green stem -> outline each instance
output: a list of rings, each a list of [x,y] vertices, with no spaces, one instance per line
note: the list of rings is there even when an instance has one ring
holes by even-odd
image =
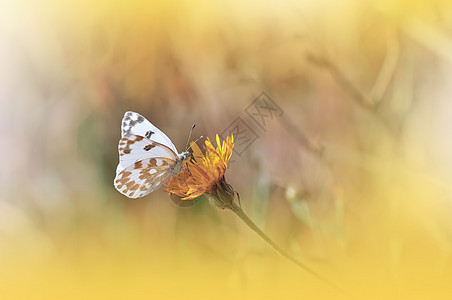
[[[298,266],[317,278],[326,283],[345,294],[349,296],[349,294],[317,273],[307,266],[299,261],[287,252],[280,247],[263,232],[246,214],[238,205],[232,202],[228,208],[233,212],[249,227],[269,244],[274,250],[287,259]]]

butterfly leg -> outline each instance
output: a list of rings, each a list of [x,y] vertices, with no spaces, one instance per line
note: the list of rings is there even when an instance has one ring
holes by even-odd
[[[185,167],[192,178],[193,178],[193,177],[192,173],[191,173],[189,168],[187,164],[184,168],[185,170]],[[186,186],[188,187],[188,183],[186,181],[186,177],[184,176],[183,178]]]
[[[189,167],[188,166],[187,164],[186,166],[187,170],[191,177],[195,180],[196,180],[192,173],[191,172]],[[184,179],[185,181],[185,176]]]

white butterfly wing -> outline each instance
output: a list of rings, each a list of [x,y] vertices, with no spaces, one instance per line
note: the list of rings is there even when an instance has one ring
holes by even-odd
[[[127,111],[124,116],[122,122],[121,127],[122,137],[133,134],[134,135],[142,136],[166,146],[172,150],[177,154],[178,153],[176,148],[169,138],[160,130],[141,115],[135,112]]]
[[[117,175],[118,173],[139,161],[150,158],[161,158],[170,160],[174,162],[178,159],[177,155],[173,150],[162,144],[148,139],[142,136],[136,135],[127,135],[123,136],[119,142],[118,148],[119,154],[119,163],[116,171]]]
[[[167,181],[172,167],[175,161],[165,158],[148,158],[136,162],[117,174],[114,183],[116,189],[127,197],[132,198],[142,197],[157,189]]]

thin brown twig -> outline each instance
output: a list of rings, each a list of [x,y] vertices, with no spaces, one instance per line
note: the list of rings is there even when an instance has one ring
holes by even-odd
[[[373,100],[368,96],[360,91],[335,64],[328,59],[324,57],[320,57],[309,54],[308,57],[309,60],[314,63],[325,67],[336,81],[355,101],[361,107],[366,111],[370,113],[370,115],[382,125],[384,126],[389,133],[394,134],[394,129],[383,119],[377,114],[376,114],[380,101]]]
[[[393,77],[398,64],[400,59],[400,47],[398,39],[391,39],[387,41],[387,50],[382,66],[380,70],[373,86],[369,94],[375,105],[379,104],[387,91]]]
[[[290,119],[283,115],[279,119],[279,120],[286,130],[288,130],[295,139],[309,150],[315,154],[319,156],[323,156],[324,149],[323,145],[314,142],[295,125]]]
[[[358,104],[367,109],[374,111],[375,107],[369,97],[368,97],[357,88],[352,83],[338,67],[330,60],[325,57],[316,56],[312,54],[307,55],[308,60],[318,65],[325,67],[339,84],[341,86],[351,95],[353,99],[355,99]]]

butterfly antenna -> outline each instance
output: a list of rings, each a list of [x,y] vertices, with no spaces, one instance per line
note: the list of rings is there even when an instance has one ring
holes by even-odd
[[[188,150],[188,146],[191,136],[192,133],[194,128],[195,128],[196,124],[193,124],[191,129],[190,130],[186,145],[185,150],[186,151]]]
[[[192,145],[188,146],[191,136],[192,132],[196,125],[197,124],[194,124],[191,129],[189,133],[189,136],[186,144],[185,151],[189,151],[187,150],[192,147],[190,146]],[[202,134],[201,136],[196,139],[193,143],[196,143],[199,139],[203,138]]]
[[[196,139],[193,143],[196,143],[199,139],[203,138],[202,134],[201,136]],[[191,148],[191,144],[190,147],[188,148]]]

